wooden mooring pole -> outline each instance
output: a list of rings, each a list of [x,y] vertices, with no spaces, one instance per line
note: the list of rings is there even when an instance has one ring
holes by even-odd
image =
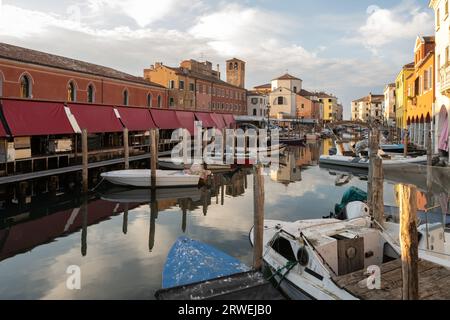
[[[158,158],[158,144],[157,133],[156,129],[151,129],[150,132],[150,151],[151,157],[150,161],[151,171],[151,186],[152,188],[156,188],[156,177]]]
[[[83,129],[82,132],[82,179],[83,193],[87,194],[89,190],[88,169],[88,133],[86,129]]]
[[[403,289],[402,294],[403,300],[418,300],[419,296],[418,271],[418,241],[417,218],[417,192],[416,187],[409,185],[401,185],[399,190],[400,206],[400,239],[401,251],[402,267]]]
[[[84,258],[87,254],[87,240],[88,220],[88,199],[86,194],[82,198],[81,210],[82,212],[82,223],[81,244],[81,253]]]
[[[129,152],[129,130],[126,128],[124,128],[123,131],[124,149],[124,162],[125,170],[127,170],[130,168],[129,161],[129,157],[130,153]]]
[[[407,157],[408,153],[409,134],[409,132],[410,131],[406,130],[404,132],[404,157]]]
[[[254,249],[253,266],[255,270],[259,270],[262,268],[263,258],[263,244],[264,222],[264,209],[265,197],[264,188],[263,165],[257,164],[254,170],[254,242]]]
[[[156,129],[150,129],[150,148],[151,160],[150,158],[151,172],[150,176],[151,182],[151,191],[150,214],[150,220],[149,243],[149,251],[151,252],[154,248],[156,228],[156,221],[158,214],[158,204],[156,194],[156,182],[157,174],[158,154],[159,142],[158,133]]]
[[[382,227],[384,220],[384,182],[383,161],[378,155],[380,136],[380,132],[378,127],[372,128],[369,143],[370,143],[369,147],[370,153],[369,166],[368,199],[368,203],[372,217],[377,223],[377,228]]]
[[[122,230],[123,234],[125,234],[126,235],[128,231],[128,220],[129,208],[129,204],[127,203],[126,202],[123,217],[123,221]]]

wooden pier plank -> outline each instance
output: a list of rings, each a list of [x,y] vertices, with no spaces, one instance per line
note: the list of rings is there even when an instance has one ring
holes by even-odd
[[[340,288],[344,289],[353,295],[364,300],[402,300],[402,289],[403,285],[401,260],[398,259],[393,261],[386,263],[381,266],[381,280],[382,286],[380,290],[370,290],[366,287],[360,287],[358,284],[368,278],[364,271],[360,271],[343,276],[333,278],[333,280]],[[442,299],[446,300],[450,299],[450,270],[441,266],[427,261],[421,260],[419,263],[419,299],[423,300],[430,299]]]

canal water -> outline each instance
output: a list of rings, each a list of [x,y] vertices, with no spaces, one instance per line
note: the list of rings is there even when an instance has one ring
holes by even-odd
[[[86,212],[79,198],[66,195],[43,202],[38,202],[25,209],[3,210],[0,219],[0,299],[154,299],[155,292],[161,288],[162,270],[169,250],[179,236],[185,236],[207,243],[250,265],[252,261],[252,248],[249,241],[249,232],[253,224],[253,178],[251,169],[242,169],[238,171],[215,175],[211,188],[164,191],[158,194],[158,214],[150,214],[149,195],[146,190],[126,190],[105,186],[100,187],[98,197],[90,199]],[[266,218],[291,221],[328,216],[351,185],[367,191],[367,180],[355,177],[345,186],[335,186],[336,175],[318,167],[319,156],[327,153],[333,142],[325,141],[302,148],[290,148],[282,159],[280,170],[265,176],[265,206]],[[68,266],[80,266],[81,274],[81,290],[69,290],[66,285]],[[392,185],[386,185],[385,194],[387,204],[395,204]]]

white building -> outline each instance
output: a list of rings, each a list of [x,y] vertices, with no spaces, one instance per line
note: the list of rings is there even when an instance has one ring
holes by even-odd
[[[449,135],[450,119],[449,117],[450,109],[450,35],[449,0],[431,0],[429,5],[435,12],[435,60],[436,76],[435,80],[436,86],[435,95],[436,97],[433,109],[433,117],[434,121],[433,129],[435,133],[435,140],[436,142],[434,147],[435,151],[442,150],[448,157],[449,147]]]
[[[272,91],[269,96],[270,102],[270,116],[274,118],[295,118],[297,111],[296,98],[297,94],[302,90],[302,80],[288,74],[284,75],[271,81]]]
[[[374,95],[370,93],[369,95],[360,99],[352,101],[351,109],[352,115],[352,121],[359,121],[368,122],[377,120],[381,122],[383,119],[383,113],[384,95]]]
[[[261,93],[256,91],[249,91],[247,94],[247,106],[248,114],[249,116],[262,117],[267,117],[267,110],[269,103],[269,96],[266,94]]]
[[[384,117],[385,123],[389,126],[393,126],[395,125],[396,113],[395,104],[396,100],[395,95],[395,90],[396,88],[394,83],[393,83],[386,86],[384,92]]]

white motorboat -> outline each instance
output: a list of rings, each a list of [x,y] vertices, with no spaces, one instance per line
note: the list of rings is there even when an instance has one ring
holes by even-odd
[[[401,269],[400,249],[390,231],[381,230],[372,227],[371,218],[367,216],[359,216],[351,220],[322,219],[287,222],[271,220],[265,220],[263,242],[264,246],[263,259],[272,272],[282,291],[291,298],[296,300],[315,299],[320,300],[401,299],[402,274]],[[444,265],[439,263],[438,257],[430,257],[430,254],[421,252],[420,256],[419,268],[432,269],[450,277],[450,270]],[[380,288],[374,290],[369,287],[368,270],[380,270],[381,281]],[[447,287],[440,285],[433,288],[436,299],[450,299],[450,292]],[[431,280],[426,275],[422,275],[419,282],[422,286]],[[384,272],[389,272],[389,281],[383,281]],[[249,238],[253,242],[253,228]],[[421,291],[425,298],[430,293]],[[422,248],[424,239],[418,244]]]
[[[151,202],[151,190],[142,188],[136,189],[125,189],[120,190],[113,190],[101,195],[101,199],[107,201],[117,203],[146,203]],[[190,199],[194,201],[200,201],[201,197],[201,190],[197,187],[190,188],[160,188],[156,190],[156,200],[160,201],[182,199]]]
[[[142,170],[128,170],[114,171],[101,174],[102,178],[112,183],[117,185],[139,187],[151,187],[151,170],[146,169]],[[160,188],[163,187],[179,187],[198,186],[201,176],[189,174],[183,171],[169,171],[157,170],[156,175],[156,187]]]
[[[319,164],[320,164],[349,167],[356,168],[363,168],[368,169],[370,161],[368,157],[354,157],[338,155],[322,155],[319,160]],[[411,164],[427,164],[427,156],[413,157],[393,156],[389,159],[383,159],[383,167],[388,167],[396,165]]]
[[[172,158],[168,157],[164,158],[159,158],[158,161],[160,167],[165,169],[176,170],[181,170],[185,169],[185,166],[182,159],[177,159],[173,160]],[[232,166],[228,164],[224,164],[217,161],[212,161],[212,163],[207,164],[207,166],[208,170],[212,170],[216,171],[221,170],[230,170]],[[186,167],[191,168],[191,164]]]

